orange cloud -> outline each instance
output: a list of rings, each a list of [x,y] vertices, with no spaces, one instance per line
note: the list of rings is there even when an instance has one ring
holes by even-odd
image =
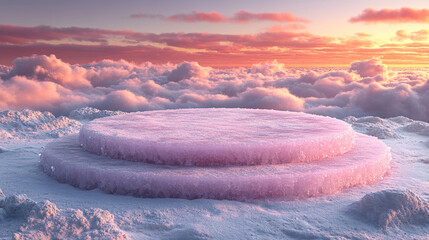
[[[360,33],[355,33],[356,36],[361,37],[371,37],[372,35],[368,33],[364,32],[358,32]]]
[[[409,33],[405,30],[398,30],[396,33],[396,38],[399,40],[404,40],[409,39],[415,41],[427,41],[425,40],[429,39],[429,30],[425,29],[422,29],[422,30],[414,32]]]
[[[293,31],[306,29],[306,26],[302,24],[292,24],[284,25],[279,24],[271,26],[266,29],[267,32],[278,32]]]
[[[374,22],[372,23],[381,22],[401,23],[406,22],[414,22],[429,23],[429,9],[417,9],[404,7],[399,9],[386,9],[376,10],[369,8],[365,9],[361,14],[355,17],[353,17],[348,21],[353,23],[360,22]]]
[[[160,34],[73,27],[69,28],[59,28],[46,26],[28,27],[9,25],[0,25],[0,64],[11,64],[14,58],[35,54],[44,55],[54,54],[70,63],[86,63],[107,58],[115,60],[125,59],[138,62],[150,61],[158,64],[170,62],[175,63],[186,61],[196,61],[207,66],[249,66],[256,62],[271,61],[275,59],[287,64],[300,65],[344,65],[359,59],[369,59],[382,56],[385,63],[392,64],[429,64],[429,55],[428,46],[423,41],[410,43],[404,41],[386,44],[375,41],[366,34],[361,34],[338,38],[315,35],[307,32],[296,32],[279,29],[272,29],[256,34],[223,34],[201,33],[164,33]],[[411,39],[424,39],[428,32],[420,31],[406,35]],[[108,44],[113,35],[116,44]],[[93,41],[89,44],[81,39],[86,39]]]

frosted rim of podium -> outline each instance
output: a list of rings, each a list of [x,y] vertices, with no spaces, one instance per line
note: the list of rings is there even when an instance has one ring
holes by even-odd
[[[123,161],[97,155],[83,151],[79,144],[77,135],[68,136],[48,144],[43,150],[40,163],[43,171],[56,180],[84,189],[100,189],[108,193],[156,198],[184,198],[188,199],[203,198],[238,200],[259,199],[269,199],[282,198],[288,200],[300,199],[317,196],[333,194],[351,187],[369,184],[383,179],[390,168],[391,157],[389,148],[382,142],[373,137],[357,134],[355,145],[351,151],[343,155],[316,162],[303,164],[290,164],[247,166],[211,167],[157,165],[138,162]]]

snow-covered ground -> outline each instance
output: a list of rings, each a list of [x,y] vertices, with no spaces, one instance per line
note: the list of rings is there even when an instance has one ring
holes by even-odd
[[[57,118],[47,112],[43,113],[35,111],[9,111],[0,113],[0,190],[0,198],[7,197],[0,201],[0,239],[41,239],[45,238],[92,239],[427,239],[429,235],[429,124],[402,117],[384,119],[376,117],[346,118],[356,131],[378,137],[392,149],[392,168],[389,175],[382,181],[372,185],[348,189],[340,194],[297,201],[254,201],[244,202],[221,200],[149,199],[107,194],[98,190],[86,191],[55,181],[41,171],[39,167],[39,155],[42,147],[55,138],[78,132],[82,123],[94,118],[119,114],[114,112],[104,112],[93,109],[85,109],[72,112],[70,116],[79,121],[63,117]]]

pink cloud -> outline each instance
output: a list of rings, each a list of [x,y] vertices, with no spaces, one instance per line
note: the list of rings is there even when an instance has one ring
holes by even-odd
[[[275,75],[280,74],[280,75],[284,72],[285,68],[285,65],[281,63],[280,63],[276,60],[275,60],[270,63],[263,63],[253,64],[253,65],[250,70],[250,72],[255,74],[259,73],[265,75]]]
[[[273,13],[250,13],[246,11],[243,10],[238,12],[234,13],[234,15],[231,19],[231,21],[233,21],[241,23],[247,23],[251,21],[265,21],[284,22],[309,22],[309,20],[301,18],[298,17],[292,14],[287,12]]]
[[[101,101],[93,104],[99,108],[109,110],[120,110],[129,112],[134,111],[145,110],[149,109],[148,102],[146,98],[142,96],[138,96],[132,92],[128,90],[116,90],[111,92]]]
[[[198,63],[194,62],[185,62],[181,64],[167,75],[167,80],[170,81],[176,82],[193,77],[205,78],[209,76],[210,68],[201,67]]]
[[[260,108],[261,109],[270,109],[285,110],[300,111],[304,110],[304,100],[297,97],[292,94],[286,89],[276,89],[256,87],[256,88],[246,90],[245,92],[239,94],[237,98],[233,98],[226,102],[228,107]]]
[[[429,22],[429,9],[417,9],[404,7],[399,9],[386,9],[376,10],[369,8],[365,9],[361,14],[355,17],[352,17],[349,21],[353,23],[358,22],[389,22],[393,23],[410,22],[418,22],[425,23]]]
[[[36,109],[42,111],[50,111],[59,114],[66,114],[77,107],[85,105],[90,102],[88,98],[63,86],[53,82],[41,82],[21,76],[17,76],[0,83],[0,106],[4,109],[24,109],[22,108]]]
[[[285,25],[277,24],[279,25],[274,25],[267,28],[266,31],[269,32],[282,32],[293,31],[306,29],[306,26],[302,24],[291,24]]]
[[[203,12],[193,11],[192,13],[188,14],[181,14],[173,15],[167,18],[166,17],[167,21],[178,22],[208,22],[212,23],[225,22],[226,20],[223,16],[223,15],[217,12]]]
[[[354,93],[352,97],[350,105],[356,107],[358,107],[368,114],[384,117],[405,116],[428,121],[429,117],[428,112],[424,109],[424,105],[423,99],[424,95],[420,96],[412,88],[412,87],[406,84],[399,84],[393,87],[386,87],[379,83],[373,83],[361,90]]]
[[[17,76],[22,76],[40,81],[47,81],[57,83],[61,85],[72,89],[77,88],[87,87],[91,86],[90,82],[85,78],[85,71],[82,67],[72,66],[70,64],[62,62],[61,60],[57,59],[55,55],[46,56],[41,54],[40,56],[24,57],[18,58],[14,60],[14,67],[3,78],[8,79]]]
[[[387,70],[386,66],[382,63],[380,59],[371,59],[371,60],[356,62],[352,63],[349,69],[349,71],[355,71],[362,77],[374,77],[380,74],[383,75]]]
[[[365,37],[363,38],[367,37],[371,37],[372,35],[368,33],[364,32],[359,32],[354,34],[359,37]]]
[[[47,26],[26,27],[24,26],[10,25],[0,24],[0,42],[4,43],[19,44],[24,44],[33,43],[39,40],[60,40],[69,38],[78,41],[84,41],[104,43],[107,42],[105,38],[110,35],[120,35],[122,36],[131,35],[134,33],[131,31],[118,31],[89,28],[72,27],[58,28]]]

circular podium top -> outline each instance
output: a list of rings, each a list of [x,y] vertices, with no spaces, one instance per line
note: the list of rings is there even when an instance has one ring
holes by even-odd
[[[353,147],[355,134],[350,125],[338,119],[296,112],[250,109],[203,108],[205,109],[183,109],[139,112],[97,119],[84,125],[80,132],[79,141],[86,151],[113,158],[165,165],[212,166],[245,165],[278,164],[296,162],[310,162],[345,153]]]

